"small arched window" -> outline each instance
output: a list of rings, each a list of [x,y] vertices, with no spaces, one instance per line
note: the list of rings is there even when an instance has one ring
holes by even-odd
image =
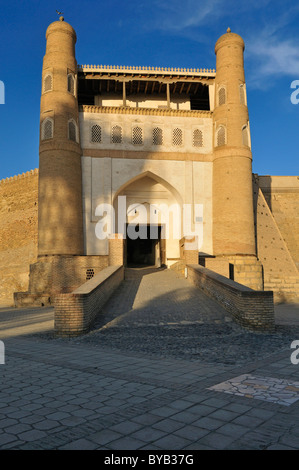
[[[102,131],[100,126],[98,125],[93,125],[91,128],[91,142],[96,143],[100,143],[102,140]]]
[[[67,77],[67,86],[68,92],[69,92],[74,95],[75,93],[75,81],[74,76],[71,72]]]
[[[245,125],[242,128],[242,141],[243,145],[248,146],[249,146],[249,142],[248,127],[249,126]]]
[[[239,88],[240,94],[240,103],[245,105],[246,103],[245,91],[245,87],[244,84],[241,84]]]
[[[163,145],[163,133],[162,129],[158,127],[153,129],[153,145]]]
[[[112,143],[122,143],[122,128],[120,126],[116,125],[112,127],[111,139]]]
[[[46,118],[42,123],[41,135],[41,139],[43,140],[52,139],[53,137],[54,126],[53,119],[51,118]]]
[[[218,92],[218,105],[220,106],[226,103],[226,91],[224,87],[221,87]]]
[[[172,138],[172,142],[173,146],[181,146],[183,142],[183,134],[181,129],[179,128],[175,128],[174,130],[173,128]]]
[[[52,91],[52,80],[53,82],[52,76],[51,74],[47,74],[44,79],[44,92]]]
[[[74,120],[73,119],[68,122],[68,136],[69,140],[76,142],[78,141],[77,130],[77,126]]]
[[[143,132],[141,127],[137,126],[132,129],[132,143],[135,145],[142,145],[143,143]]]
[[[216,145],[219,146],[225,145],[226,141],[226,131],[224,126],[220,126],[218,130],[217,131]]]
[[[193,146],[196,147],[202,147],[203,145],[203,135],[201,130],[199,129],[195,129],[193,132]]]

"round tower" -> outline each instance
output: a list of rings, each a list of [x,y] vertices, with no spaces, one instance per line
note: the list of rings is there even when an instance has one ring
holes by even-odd
[[[77,90],[76,82],[77,78],[77,65],[75,54],[76,32],[61,16],[60,21],[53,22],[48,28],[46,34],[46,53],[43,60],[41,104],[40,111],[40,141],[39,164],[39,186],[38,251],[39,256],[52,255],[83,255],[82,183],[81,166],[81,152],[79,132]]]
[[[252,157],[250,145],[250,137],[248,111],[246,100],[244,65],[243,61],[244,43],[242,38],[228,29],[227,33],[220,37],[215,46],[216,60],[215,99],[215,107],[213,115],[214,137],[213,182],[213,239],[214,255],[230,256],[235,255],[256,255],[252,179]]]

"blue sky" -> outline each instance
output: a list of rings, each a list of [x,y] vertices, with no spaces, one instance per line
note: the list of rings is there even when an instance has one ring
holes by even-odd
[[[68,0],[1,1],[0,56],[1,62],[0,79],[5,85],[5,104],[0,106],[0,179],[24,172],[38,167],[39,112],[42,62],[45,51],[45,32],[49,24],[58,19],[56,9],[63,11],[65,20],[73,26],[77,33],[76,57],[79,64],[87,64],[215,68],[214,44],[228,27],[242,36],[245,42],[245,67],[253,158],[253,171],[260,174],[281,175],[299,175],[299,105],[291,104],[291,82],[299,79],[299,3],[294,0],[253,0],[249,1],[235,0],[126,0],[109,0],[76,2]]]

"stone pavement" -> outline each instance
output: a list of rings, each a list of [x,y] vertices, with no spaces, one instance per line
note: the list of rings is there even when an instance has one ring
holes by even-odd
[[[277,328],[273,334],[248,333],[234,324],[225,310],[183,279],[178,279],[172,271],[145,272],[127,272],[127,278],[102,311],[94,328],[89,334],[69,340],[53,338],[53,308],[22,309],[0,308],[0,339],[5,343],[5,364],[0,366],[1,387],[0,398],[0,449],[82,449],[129,450],[146,449],[155,450],[246,449],[299,449],[299,365],[291,363],[291,342],[299,339],[299,305],[283,305],[276,308]]]

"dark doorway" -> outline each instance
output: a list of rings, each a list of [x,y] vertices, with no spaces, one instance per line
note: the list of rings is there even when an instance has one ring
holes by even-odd
[[[160,241],[161,237],[161,226],[156,226],[153,231],[150,225],[145,225],[141,226],[137,225],[136,228],[136,232],[142,233],[142,238],[139,237],[135,240],[131,239],[128,235],[126,240],[127,258],[127,266],[131,267],[136,266],[161,266],[161,245]]]

